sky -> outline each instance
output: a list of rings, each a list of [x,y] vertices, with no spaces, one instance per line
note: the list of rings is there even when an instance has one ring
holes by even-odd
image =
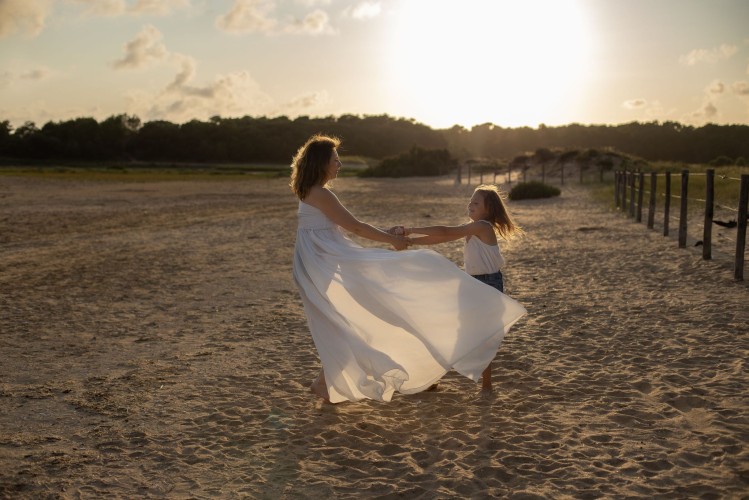
[[[17,127],[30,120],[40,127],[45,123],[83,117],[105,118],[124,113],[147,121],[161,119],[177,123],[214,117],[382,115],[410,119],[434,128],[466,127],[489,123],[504,127],[626,123],[634,121],[674,121],[697,126],[707,123],[749,124],[749,0],[0,0],[0,118]]]

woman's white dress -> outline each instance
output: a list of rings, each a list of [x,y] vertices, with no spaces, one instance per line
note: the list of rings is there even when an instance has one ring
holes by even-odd
[[[331,403],[367,399],[390,401],[394,392],[415,393],[427,389],[452,368],[476,382],[493,358],[505,334],[526,312],[525,308],[516,301],[465,273],[448,259],[429,249],[410,250],[398,252],[379,248],[364,248],[345,236],[340,228],[315,207],[299,202],[298,227],[293,266],[293,275],[303,301],[309,328],[322,363]]]

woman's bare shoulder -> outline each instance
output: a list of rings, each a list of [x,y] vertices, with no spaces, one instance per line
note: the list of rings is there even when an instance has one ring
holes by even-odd
[[[308,204],[315,205],[315,203],[323,203],[332,199],[336,198],[334,194],[328,189],[324,187],[320,186],[312,186],[307,195],[303,201]]]

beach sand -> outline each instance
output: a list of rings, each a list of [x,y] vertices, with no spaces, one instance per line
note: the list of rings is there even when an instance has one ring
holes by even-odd
[[[510,203],[510,209],[528,235],[503,246],[507,292],[526,306],[529,314],[511,330],[493,363],[495,393],[482,398],[478,385],[451,372],[434,391],[407,396],[396,394],[393,401],[324,404],[307,390],[320,367],[290,270],[296,226],[296,202],[283,179],[125,183],[0,177],[0,498],[166,498],[327,498],[392,497],[415,498],[597,498],[602,497],[745,498],[749,491],[749,288],[733,280],[729,261],[703,261],[699,249],[678,249],[674,241],[592,201],[586,188],[567,186],[560,198]],[[377,225],[461,223],[471,189],[446,179],[344,179],[334,186],[344,204],[359,218]],[[462,242],[432,247],[462,266]]]

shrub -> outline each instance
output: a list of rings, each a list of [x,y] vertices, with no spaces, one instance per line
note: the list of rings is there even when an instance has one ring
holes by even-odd
[[[716,167],[726,166],[734,164],[734,160],[729,157],[725,156],[718,156],[709,162],[709,165]]]
[[[734,165],[737,166],[742,167],[747,165],[746,161],[744,157],[738,157],[735,161]]]
[[[456,163],[447,150],[426,150],[415,146],[408,153],[404,153],[398,156],[384,159],[380,164],[374,167],[370,167],[360,172],[360,177],[397,177],[420,176],[437,176],[447,174],[455,167]]]
[[[515,185],[511,190],[509,194],[509,198],[514,201],[519,200],[528,199],[549,198],[555,196],[559,196],[561,192],[559,188],[537,181],[529,181],[531,182],[522,183]]]

